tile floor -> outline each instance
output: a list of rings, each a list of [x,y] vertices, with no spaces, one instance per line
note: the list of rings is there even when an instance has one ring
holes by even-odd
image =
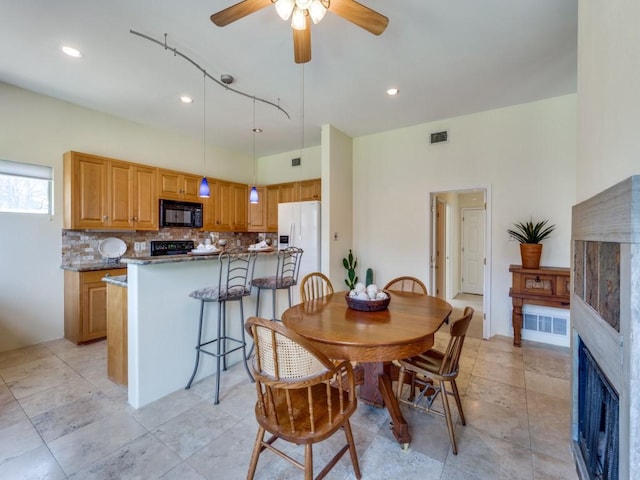
[[[212,405],[213,382],[210,377],[193,386],[190,391],[181,390],[137,411],[127,404],[125,390],[106,379],[106,344],[102,342],[77,347],[63,339],[0,354],[0,479],[20,479],[240,479],[245,478],[256,429],[252,408],[255,392],[240,364],[223,373],[221,404]],[[512,347],[510,339],[497,337],[487,341],[467,337],[459,382],[468,426],[456,425],[459,455],[451,454],[444,418],[403,407],[413,438],[409,451],[402,451],[392,436],[386,411],[360,403],[352,421],[363,479],[413,478],[450,480],[505,479],[577,479],[569,450],[569,351],[526,342],[520,350]],[[260,460],[256,479],[302,478],[300,472],[267,451]],[[327,479],[354,479],[348,455],[338,463]],[[321,462],[334,442],[332,438],[314,450],[316,462]],[[447,343],[446,334],[438,334],[438,344]]]

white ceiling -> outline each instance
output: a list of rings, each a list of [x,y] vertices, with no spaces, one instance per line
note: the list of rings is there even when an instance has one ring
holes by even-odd
[[[256,101],[256,125],[265,130],[256,139],[256,154],[262,156],[319,144],[321,125],[330,124],[353,137],[576,92],[577,32],[577,0],[454,0],[442,2],[431,0],[363,0],[359,2],[389,17],[389,27],[377,37],[329,12],[320,24],[312,26],[312,60],[303,67],[294,63],[291,30],[271,6],[220,29],[210,21],[210,15],[233,4],[234,0],[0,0],[0,81],[151,126],[203,139],[203,74],[184,59],[158,45],[129,33],[133,30],[168,43],[207,70],[215,79],[225,72],[234,76],[233,88],[281,105],[291,118],[273,107]],[[252,153],[253,100],[230,92],[207,79],[207,143]],[[70,44],[85,53],[81,60],[73,60],[59,52],[61,44]],[[177,102],[180,94],[189,94],[196,99],[190,106]],[[393,85],[401,91],[396,97],[388,97],[384,91]],[[301,102],[304,77],[304,110]]]

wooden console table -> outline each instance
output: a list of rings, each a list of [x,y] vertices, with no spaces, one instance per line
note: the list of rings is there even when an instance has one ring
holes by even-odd
[[[523,320],[522,313],[522,306],[527,303],[536,305],[570,309],[570,268],[558,267],[540,267],[536,269],[526,269],[519,265],[510,265],[509,270],[512,274],[512,286],[508,294],[512,299],[513,308],[512,313],[512,321],[514,332],[514,346],[521,347],[521,332]]]

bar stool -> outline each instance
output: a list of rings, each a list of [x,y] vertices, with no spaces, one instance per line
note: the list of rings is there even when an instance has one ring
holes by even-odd
[[[263,289],[272,290],[272,320],[276,320],[276,294],[277,290],[287,289],[289,307],[291,307],[291,287],[297,285],[298,277],[300,266],[300,261],[303,254],[303,249],[296,247],[289,247],[277,252],[277,258],[276,275],[253,279],[250,285],[257,288],[256,311],[256,316],[259,316],[260,298],[260,294]]]
[[[254,381],[246,360],[246,345],[244,323],[243,298],[251,294],[250,283],[252,279],[255,265],[256,253],[248,253],[244,251],[222,252],[219,257],[219,264],[218,285],[193,291],[188,296],[201,301],[198,335],[198,342],[196,346],[196,360],[193,372],[185,389],[190,388],[198,370],[201,354],[206,354],[216,358],[216,380],[214,400],[214,404],[219,404],[220,376],[220,360],[223,360],[223,369],[227,371],[227,356],[238,350],[242,350],[244,366],[251,381]],[[238,301],[240,310],[240,327],[241,335],[240,339],[228,336],[226,330],[226,310],[227,302]],[[209,340],[203,341],[203,328],[205,304],[211,302],[217,302],[217,336]],[[215,350],[205,349],[210,345],[215,346]]]

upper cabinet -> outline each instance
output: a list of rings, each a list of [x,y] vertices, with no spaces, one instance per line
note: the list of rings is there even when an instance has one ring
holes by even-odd
[[[63,222],[64,228],[71,229],[154,230],[158,229],[156,178],[156,169],[140,165],[72,151],[64,154],[64,218]]]
[[[204,218],[203,229],[209,231],[248,231],[248,190],[247,185],[215,179],[208,179],[210,188],[210,198],[204,199]]]
[[[321,200],[321,179],[313,179],[299,182],[299,201],[306,201]]]
[[[199,185],[202,178],[198,176],[170,170],[162,169],[158,169],[158,193],[160,198],[197,202],[201,201],[199,194]]]
[[[258,194],[258,203],[253,204],[249,203],[248,208],[249,208],[248,231],[255,232],[266,232],[267,231],[267,196],[266,198],[267,187],[256,187]]]

